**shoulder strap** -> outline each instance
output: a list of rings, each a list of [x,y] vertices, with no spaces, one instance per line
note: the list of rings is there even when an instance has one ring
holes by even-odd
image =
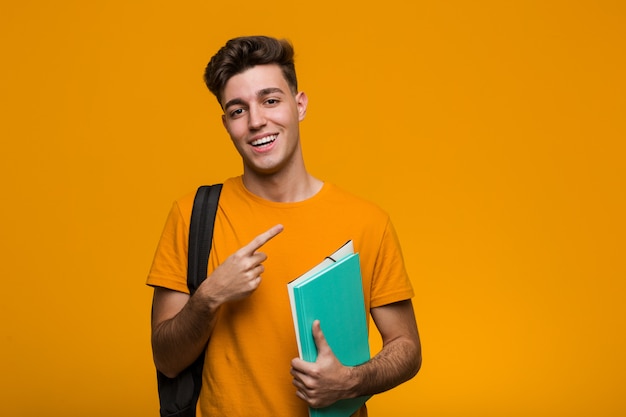
[[[198,188],[194,201],[190,222],[188,256],[188,263],[187,284],[192,295],[198,287],[207,276],[208,264],[208,258],[212,243],[213,230],[222,184],[215,184],[208,186],[202,186]]]

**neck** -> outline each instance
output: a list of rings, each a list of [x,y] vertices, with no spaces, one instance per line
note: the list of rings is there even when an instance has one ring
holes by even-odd
[[[323,185],[322,181],[314,177],[303,169],[302,172],[294,174],[293,172],[289,175],[282,173],[263,175],[244,170],[243,179],[244,186],[251,192],[256,195],[269,201],[286,203],[302,201],[312,197],[319,192]]]

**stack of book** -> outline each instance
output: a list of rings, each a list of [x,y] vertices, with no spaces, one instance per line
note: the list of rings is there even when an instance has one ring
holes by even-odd
[[[317,350],[312,333],[313,322],[319,319],[322,331],[331,349],[337,358],[343,365],[350,366],[360,365],[370,359],[367,323],[360,267],[359,254],[354,252],[353,242],[349,241],[313,268],[288,284],[288,289],[300,358],[309,362],[316,362]],[[365,396],[341,400],[327,407],[309,409],[311,417],[348,417],[362,406],[371,396]]]

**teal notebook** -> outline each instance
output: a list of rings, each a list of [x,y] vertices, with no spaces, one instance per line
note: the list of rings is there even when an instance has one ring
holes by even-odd
[[[331,349],[342,364],[349,366],[359,365],[370,359],[368,333],[359,259],[359,254],[353,252],[352,242],[350,241],[306,274],[289,283],[288,287],[300,357],[305,361],[314,362],[317,357],[317,351],[312,334],[312,325],[314,320],[319,320],[324,334]],[[310,408],[310,417],[348,417],[362,406],[370,397],[367,396],[341,400],[330,406],[318,409]]]

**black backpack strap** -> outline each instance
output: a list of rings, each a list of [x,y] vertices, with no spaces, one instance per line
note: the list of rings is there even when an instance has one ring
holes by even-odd
[[[191,296],[207,276],[208,266],[208,256],[211,249],[214,223],[217,211],[222,184],[215,184],[210,186],[202,186],[198,188],[194,201],[191,217],[189,235],[187,283]]]

